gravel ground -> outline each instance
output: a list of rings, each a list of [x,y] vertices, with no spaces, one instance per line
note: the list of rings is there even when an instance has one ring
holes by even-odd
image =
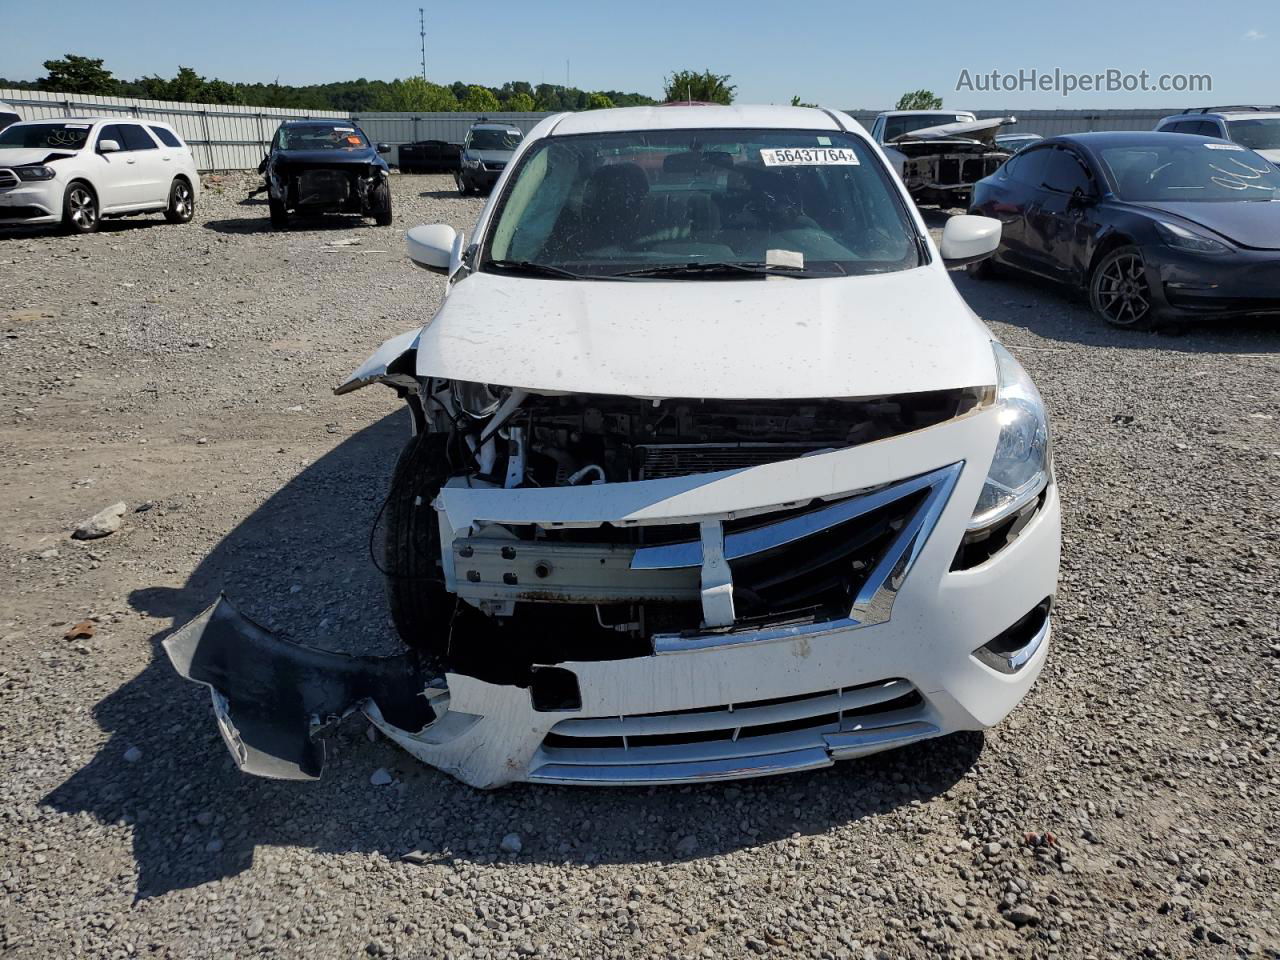
[[[0,603],[0,952],[17,957],[799,957],[1280,957],[1280,782],[1275,695],[1280,664],[1280,395],[1280,333],[1275,323],[1230,322],[1172,337],[1108,331],[1076,301],[1027,283],[956,281],[970,303],[1033,373],[1051,409],[1066,522],[1055,650],[1038,686],[1009,720],[986,736],[959,736],[793,778],[681,789],[591,791],[540,787],[478,793],[420,765],[351,719],[331,742],[327,776],[315,786],[244,778],[234,770],[212,722],[206,693],[174,676],[157,642],[225,590],[248,613],[286,634],[337,649],[395,650],[366,538],[407,425],[387,390],[334,398],[329,390],[379,343],[431,314],[443,284],[402,257],[403,229],[421,221],[471,226],[481,201],[456,197],[446,177],[396,177],[393,229],[332,219],[273,234],[263,205],[244,202],[248,179],[231,175],[208,187],[194,223],[176,228],[155,217],[112,223],[90,238],[0,232],[0,559],[6,580]],[[129,506],[120,531],[100,541],[71,540],[77,522],[120,500]]]

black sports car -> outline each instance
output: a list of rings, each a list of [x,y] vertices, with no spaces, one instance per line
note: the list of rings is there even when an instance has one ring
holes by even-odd
[[[975,187],[970,212],[1000,219],[1003,224],[1001,245],[993,258],[969,267],[979,277],[1002,265],[1087,289],[1093,310],[1111,325],[1146,330],[1164,321],[1209,316],[1280,313],[1280,171],[1260,155],[1228,141],[1177,133],[1109,132],[1059,136],[1024,149]]]
[[[346,121],[284,121],[277,130],[269,151],[258,170],[265,175],[272,226],[287,226],[290,212],[305,214],[332,212],[356,213],[374,218],[378,225],[391,225],[392,213],[388,165],[381,155],[390,151],[386,144],[372,145],[359,128]]]

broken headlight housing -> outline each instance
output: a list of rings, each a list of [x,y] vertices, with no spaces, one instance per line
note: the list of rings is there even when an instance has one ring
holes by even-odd
[[[1048,483],[1051,467],[1051,448],[1046,412],[1040,394],[1025,371],[1001,344],[992,342],[998,373],[996,405],[1001,426],[998,442],[988,474],[968,526],[971,530],[990,526],[1022,508],[1040,493]]]
[[[500,405],[502,398],[502,388],[490,384],[461,381],[452,381],[452,397],[456,408],[463,413],[475,420],[483,420],[493,415]]]

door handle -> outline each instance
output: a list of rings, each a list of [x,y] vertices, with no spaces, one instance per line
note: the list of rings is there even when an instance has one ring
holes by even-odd
[[[161,158],[165,162],[171,162],[172,158],[167,156]]]
[[[126,163],[131,164],[135,164],[136,160],[131,158],[126,160]]]

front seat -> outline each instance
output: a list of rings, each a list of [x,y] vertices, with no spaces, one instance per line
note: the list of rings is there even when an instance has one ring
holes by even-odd
[[[648,179],[643,170],[636,163],[620,163],[601,167],[590,176],[583,194],[581,221],[582,239],[581,248],[585,252],[614,247],[626,247],[637,239],[645,210],[649,187]]]

